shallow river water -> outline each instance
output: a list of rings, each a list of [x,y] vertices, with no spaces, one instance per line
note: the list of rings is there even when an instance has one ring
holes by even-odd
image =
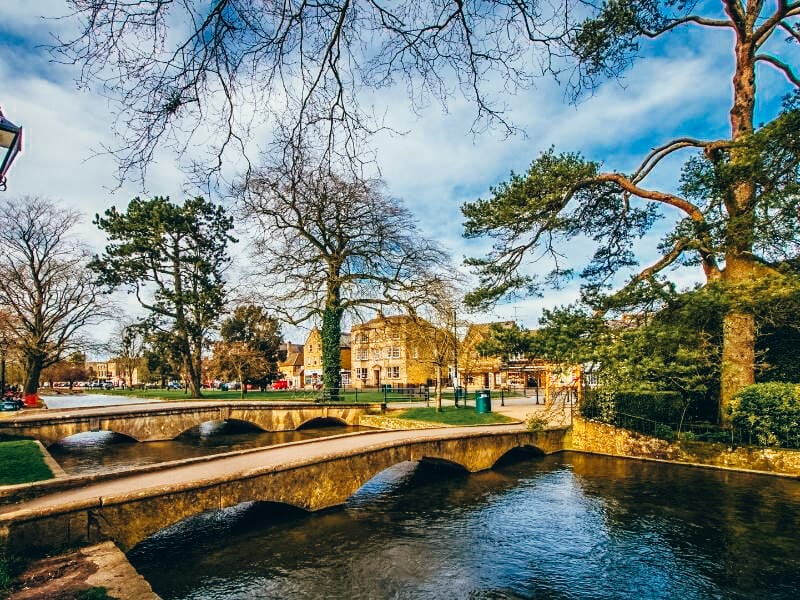
[[[566,453],[504,465],[491,471],[472,475],[411,463],[400,464],[368,482],[343,508],[314,514],[274,504],[250,504],[201,515],[176,525],[141,543],[128,556],[163,599],[318,599],[322,598],[363,599],[461,599],[671,598],[683,600],[717,598],[797,598],[800,594],[800,481],[795,480],[579,454]]]

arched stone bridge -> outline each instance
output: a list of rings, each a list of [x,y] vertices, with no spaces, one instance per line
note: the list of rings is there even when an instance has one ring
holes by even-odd
[[[215,459],[170,466],[155,472],[131,473],[109,480],[87,484],[0,508],[0,546],[13,553],[36,554],[111,539],[126,551],[156,532],[184,519],[205,511],[227,508],[243,502],[262,501],[282,503],[313,511],[341,505],[366,482],[381,471],[404,461],[432,461],[450,463],[472,472],[489,469],[504,455],[518,447],[538,453],[550,453],[564,449],[567,430],[529,431],[517,425],[508,426],[447,428],[410,431],[383,431],[351,434],[219,456]]]
[[[89,431],[110,431],[127,436],[139,442],[169,440],[202,423],[212,421],[232,421],[246,423],[266,431],[285,431],[294,430],[313,420],[322,419],[335,420],[347,425],[358,425],[360,415],[381,410],[382,404],[318,404],[296,403],[240,402],[181,402],[78,409],[27,414],[23,413],[14,418],[0,421],[0,433],[34,438],[48,446],[68,436]]]

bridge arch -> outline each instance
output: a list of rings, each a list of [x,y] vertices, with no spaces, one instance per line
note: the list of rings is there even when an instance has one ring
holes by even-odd
[[[108,429],[93,429],[91,430],[85,430],[70,434],[46,444],[48,448],[57,445],[69,445],[78,441],[76,438],[84,437],[93,434],[107,434],[112,435],[117,438],[116,442],[126,442],[137,443],[140,441],[125,433]]]
[[[207,419],[195,425],[189,426],[178,434],[173,439],[185,435],[189,432],[197,429],[202,436],[204,426],[212,424],[219,424],[221,429],[232,426],[240,430],[240,432],[261,432],[266,431],[259,424],[249,420],[230,418],[216,418],[212,419]],[[213,432],[211,435],[215,435]]]
[[[265,519],[271,519],[275,521],[301,518],[311,513],[299,507],[279,502],[261,501],[246,501],[229,507],[218,509],[209,509],[180,519],[168,524],[143,539],[129,550],[134,552],[144,544],[152,543],[155,538],[164,535],[178,535],[183,536],[190,535],[198,529],[204,530],[203,536],[213,536],[220,527],[228,527],[238,520],[251,520],[260,524]]]
[[[546,452],[539,447],[528,444],[524,444],[510,448],[495,461],[493,467],[516,462],[546,455]]]
[[[349,426],[348,422],[344,419],[336,416],[332,416],[317,417],[311,417],[301,423],[297,426],[297,430],[306,429],[314,427],[328,427]]]

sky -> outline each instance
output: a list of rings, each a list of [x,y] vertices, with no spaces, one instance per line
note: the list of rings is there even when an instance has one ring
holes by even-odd
[[[563,88],[544,78],[533,89],[507,99],[512,108],[510,117],[524,133],[507,138],[495,129],[474,137],[469,130],[475,115],[474,107],[457,96],[448,101],[447,112],[435,103],[416,113],[411,110],[403,89],[391,88],[376,94],[373,99],[385,111],[390,125],[405,135],[380,134],[374,140],[378,162],[389,194],[402,199],[418,217],[420,230],[452,252],[456,265],[466,256],[479,256],[489,248],[486,240],[464,240],[460,205],[488,195],[490,187],[506,179],[510,171],[523,172],[538,154],[554,145],[557,150],[580,151],[589,159],[602,161],[606,169],[633,171],[648,150],[675,137],[687,135],[712,139],[727,136],[732,70],[731,34],[721,29],[710,33],[689,26],[641,47],[642,56],[620,81],[607,82],[593,94],[572,105],[565,101]],[[22,195],[46,196],[87,215],[77,234],[96,250],[101,250],[105,240],[90,219],[113,204],[122,209],[132,197],[145,194],[133,182],[116,188],[116,165],[112,157],[97,154],[98,148],[112,143],[113,107],[105,97],[76,87],[77,67],[52,62],[45,46],[52,40],[51,32],[76,25],[72,22],[49,19],[67,13],[64,0],[2,0],[0,27],[0,105],[10,121],[25,127],[25,149],[12,168],[5,200]],[[471,317],[478,321],[515,319],[527,328],[536,326],[542,310],[577,300],[577,282],[563,289],[547,292],[544,296],[496,306],[493,311]],[[148,193],[183,198],[187,179],[168,152],[161,152],[147,179]],[[760,96],[759,114],[770,115],[789,88],[775,73],[759,71],[759,83],[768,91]],[[649,186],[674,191],[685,154],[665,162],[649,179]],[[657,237],[670,222],[669,217],[637,246],[644,264],[656,258]],[[570,262],[580,267],[592,250],[584,241],[564,249]],[[700,279],[696,270],[674,272],[672,278],[685,286]],[[129,298],[120,298],[121,312],[129,316],[137,310]],[[100,337],[112,334],[116,323],[107,323],[95,333]],[[241,268],[247,261],[245,248],[238,248],[235,260]],[[289,330],[296,340],[303,333]]]

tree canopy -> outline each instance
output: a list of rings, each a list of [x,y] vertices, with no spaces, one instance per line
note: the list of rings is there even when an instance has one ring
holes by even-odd
[[[216,325],[225,303],[224,272],[230,261],[227,251],[228,244],[236,239],[229,233],[233,226],[233,220],[222,207],[198,197],[186,200],[181,206],[162,196],[149,200],[133,199],[124,213],[113,207],[95,219],[95,224],[108,235],[109,242],[103,254],[95,257],[89,266],[96,272],[101,283],[111,289],[122,287],[135,294],[138,301],[149,313],[146,322],[147,328],[158,333],[178,360],[180,369],[187,379],[192,395],[199,398],[202,378],[202,351],[211,329]]]
[[[236,307],[231,315],[222,322],[220,329],[221,341],[214,344],[214,362],[216,370],[224,377],[233,377],[242,384],[242,393],[246,392],[246,383],[258,384],[262,389],[278,376],[277,364],[285,355],[281,356],[280,346],[281,340],[280,326],[277,319],[269,315],[263,307],[251,304],[243,304]]]
[[[800,90],[800,81],[791,63],[778,57],[778,51],[796,57],[800,2],[722,1],[723,14],[708,17],[691,11],[710,7],[677,0],[637,2],[621,0],[601,4],[593,15],[580,22],[572,46],[581,76],[618,75],[636,54],[641,39],[658,37],[682,24],[704,27],[710,37],[716,29],[733,32],[733,93],[730,112],[730,135],[723,139],[679,138],[655,145],[632,173],[602,169],[601,164],[571,152],[546,151],[533,161],[525,175],[515,174],[492,190],[490,198],[463,205],[467,237],[490,236],[496,242],[489,256],[469,259],[481,281],[467,301],[482,307],[506,295],[538,293],[543,283],[559,284],[574,273],[563,264],[564,245],[576,239],[589,239],[596,245],[593,257],[579,273],[584,282],[583,299],[597,311],[631,311],[663,302],[673,285],[666,274],[670,266],[699,265],[708,284],[717,286],[726,294],[721,359],[721,414],[735,392],[755,379],[757,315],[766,299],[780,303],[796,294],[798,280],[788,267],[800,254],[800,230],[797,210],[800,175],[800,116],[796,93],[766,123],[756,128],[753,114],[760,89],[755,75],[757,65],[777,69],[784,75],[788,89]],[[667,214],[679,216],[659,245],[660,257],[641,269],[633,242],[651,231],[657,220]],[[649,185],[653,172],[668,158],[683,150],[694,151],[686,161],[676,191],[655,189]],[[552,258],[549,274],[540,280],[529,273],[530,261]],[[620,287],[621,276],[629,277]]]

